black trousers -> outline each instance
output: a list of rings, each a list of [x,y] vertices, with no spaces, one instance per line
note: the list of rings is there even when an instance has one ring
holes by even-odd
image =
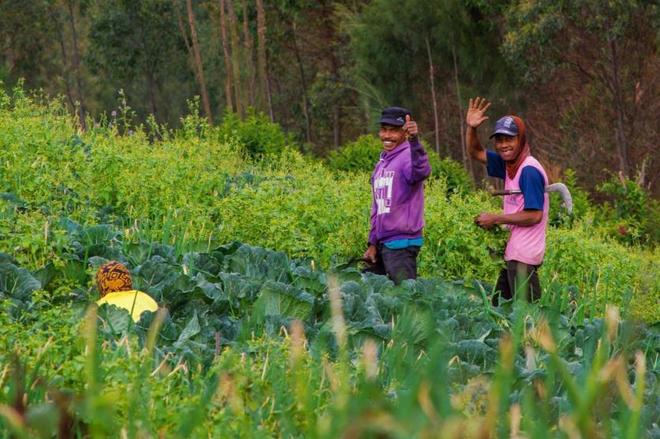
[[[500,297],[507,299],[513,298],[516,292],[531,302],[535,302],[539,300],[541,296],[541,288],[537,272],[538,266],[526,264],[518,261],[506,261],[506,267],[500,273],[496,286],[496,291],[492,298],[492,302],[494,306],[498,306]]]
[[[386,275],[398,285],[405,279],[416,279],[417,275],[417,257],[421,247],[413,246],[402,249],[389,249],[383,245],[379,245],[376,258],[376,263],[367,267],[364,271],[382,275]]]

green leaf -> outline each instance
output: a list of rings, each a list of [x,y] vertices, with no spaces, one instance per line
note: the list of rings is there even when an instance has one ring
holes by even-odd
[[[455,347],[458,355],[464,360],[473,364],[480,363],[485,361],[490,362],[494,361],[497,355],[497,351],[482,341],[477,339],[471,339],[469,340],[461,340],[455,344]]]
[[[30,300],[32,292],[41,288],[41,283],[27,270],[8,263],[0,263],[0,294],[17,300],[25,302]]]
[[[48,264],[33,273],[33,275],[40,283],[42,289],[47,289],[49,285],[58,275],[59,271],[51,261]]]
[[[214,255],[207,253],[188,253],[183,256],[182,264],[187,267],[188,271],[191,276],[195,276],[196,274],[201,273],[208,277],[214,277],[216,281],[218,273],[222,270],[222,263]]]
[[[205,277],[200,273],[198,273],[193,280],[197,282],[196,288],[202,292],[205,297],[214,301],[219,299],[224,296],[220,284],[208,282]]]
[[[196,312],[194,312],[192,317],[184,329],[179,336],[177,340],[174,345],[175,347],[179,347],[185,343],[189,339],[200,333],[201,328],[199,322],[198,316]]]
[[[310,317],[314,302],[314,298],[308,293],[294,288],[289,285],[273,281],[267,281],[262,287],[259,293],[259,297],[254,304],[252,316],[258,321],[263,321],[266,317],[271,316],[288,317],[302,320],[306,320]]]
[[[110,304],[103,304],[99,307],[98,314],[101,320],[107,326],[106,330],[112,335],[118,335],[124,333],[132,324],[132,320],[130,314],[126,309]]]

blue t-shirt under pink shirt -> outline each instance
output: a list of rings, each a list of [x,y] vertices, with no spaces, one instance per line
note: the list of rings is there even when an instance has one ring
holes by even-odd
[[[545,187],[545,181],[542,174],[537,169],[532,166],[524,166],[521,172],[519,183],[524,199],[524,210],[543,210]],[[489,176],[504,179],[506,175],[506,168],[505,161],[494,151],[487,150],[487,171]]]

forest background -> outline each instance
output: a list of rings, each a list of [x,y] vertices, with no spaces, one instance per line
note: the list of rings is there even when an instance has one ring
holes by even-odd
[[[447,0],[367,1],[335,0],[129,0],[3,0],[0,4],[0,80],[7,91],[21,81],[26,89],[63,97],[83,128],[94,120],[117,118],[119,107],[130,107],[136,120],[178,126],[193,97],[200,96],[199,108],[210,121],[217,123],[232,112],[242,117],[256,110],[282,126],[304,151],[323,156],[364,134],[375,132],[378,113],[384,106],[397,104],[410,108],[423,130],[427,145],[439,154],[462,162],[475,181],[483,180],[483,171],[471,165],[462,149],[466,100],[471,96],[487,96],[493,103],[490,123],[503,113],[518,113],[528,122],[534,153],[546,164],[553,180],[561,179],[566,169],[573,168],[577,182],[599,201],[608,197],[601,184],[613,176],[629,178],[657,199],[660,162],[654,153],[659,142],[660,64],[657,50],[660,37],[660,9],[654,1]]]

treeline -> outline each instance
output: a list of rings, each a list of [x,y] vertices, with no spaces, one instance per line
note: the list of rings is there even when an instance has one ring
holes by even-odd
[[[156,121],[175,127],[198,95],[200,112],[215,124],[229,112],[244,116],[253,111],[262,112],[296,136],[304,148],[321,156],[364,133],[374,132],[378,111],[387,104],[409,106],[424,129],[426,143],[439,154],[461,161],[476,178],[462,149],[466,99],[479,94],[493,100],[492,118],[511,111],[522,115],[529,123],[534,151],[548,164],[553,178],[559,178],[564,168],[574,168],[579,182],[592,191],[615,172],[634,180],[657,195],[660,163],[654,153],[659,142],[660,84],[658,48],[660,9],[654,1],[484,0],[375,0],[359,2],[352,0],[5,0],[0,3],[0,79],[7,90],[23,79],[25,88],[62,96],[78,117],[81,129],[99,117],[113,118],[130,107],[138,120],[146,121],[152,114]]]

